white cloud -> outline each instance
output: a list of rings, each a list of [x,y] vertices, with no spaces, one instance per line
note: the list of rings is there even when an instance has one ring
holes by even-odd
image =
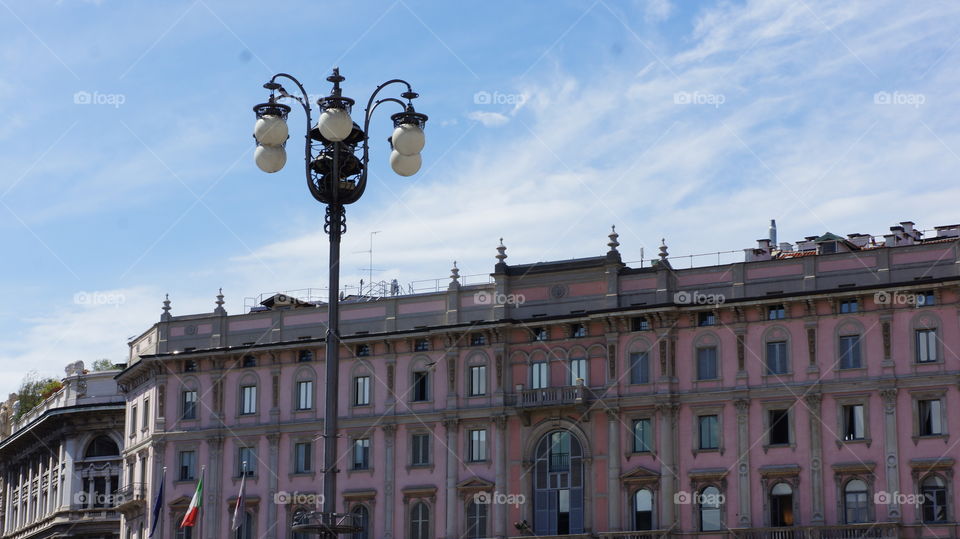
[[[509,122],[509,118],[505,115],[497,112],[473,111],[467,114],[467,118],[481,123],[486,127],[498,127],[504,125]]]

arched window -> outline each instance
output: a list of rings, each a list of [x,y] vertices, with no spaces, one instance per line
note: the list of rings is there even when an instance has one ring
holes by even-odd
[[[849,524],[865,523],[870,521],[868,514],[868,489],[866,483],[859,479],[854,479],[847,482],[844,489],[844,500],[845,522]]]
[[[411,507],[410,520],[410,539],[429,539],[430,533],[430,508],[423,502],[418,502]]]
[[[354,523],[360,527],[362,531],[352,534],[353,539],[370,539],[370,520],[369,511],[367,507],[363,505],[356,505],[351,512],[354,519]]]
[[[794,522],[793,511],[793,491],[791,486],[786,483],[778,483],[771,488],[770,497],[770,525],[773,527],[781,527],[792,526]]]
[[[235,532],[234,539],[254,539],[255,535],[254,518],[252,513],[247,510],[244,514],[243,521],[240,527]]]
[[[584,483],[583,450],[579,440],[568,431],[558,430],[549,433],[542,437],[536,447],[534,474],[534,532],[539,535],[558,535],[583,533],[584,525]]]
[[[471,497],[467,504],[467,528],[465,537],[471,539],[481,539],[487,537],[488,517],[488,513],[489,503],[477,503],[476,499]]]
[[[701,490],[698,497],[698,501],[700,517],[700,531],[722,531],[721,505],[721,494],[719,489],[714,486],[707,486]]]
[[[647,489],[640,489],[634,495],[632,499],[632,505],[634,530],[653,530],[653,497],[651,491]]]
[[[101,435],[93,439],[88,445],[85,452],[84,458],[91,458],[104,457],[119,456],[120,453],[117,444],[107,436]]]
[[[925,478],[921,484],[921,493],[923,497],[922,506],[923,522],[944,522],[948,520],[946,500],[947,502],[947,490],[945,481],[939,476],[932,475]]]

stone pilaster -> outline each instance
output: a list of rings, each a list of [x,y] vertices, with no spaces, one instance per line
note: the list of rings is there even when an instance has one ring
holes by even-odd
[[[496,456],[494,461],[495,467],[495,493],[508,493],[506,466],[507,457],[506,444],[506,436],[507,418],[504,414],[492,417],[495,427],[494,432]],[[506,504],[492,503],[493,534],[497,539],[506,537],[508,513]]]
[[[661,469],[660,507],[662,512],[661,528],[666,529],[679,524],[679,518],[674,501],[674,495],[678,486],[679,479],[676,468],[677,464],[677,426],[679,415],[679,405],[672,403],[656,404],[659,421],[659,450]]]
[[[804,396],[809,413],[810,461],[811,490],[812,498],[811,525],[824,525],[825,519],[822,461],[822,454],[821,395],[815,393]]]
[[[384,539],[392,539],[393,535],[395,516],[395,504],[394,500],[396,471],[395,466],[395,449],[396,433],[397,427],[393,424],[386,424],[381,427],[384,433],[385,447],[384,456],[385,460],[384,465]]]
[[[749,418],[750,402],[747,398],[734,401],[737,417],[737,449],[738,455],[737,470],[739,527],[752,527],[752,522],[750,496],[750,463],[749,454],[751,445],[749,433]],[[738,335],[738,339],[743,338]]]
[[[888,388],[880,392],[884,407],[884,453],[886,484],[886,491],[893,493],[900,492],[898,463],[899,457],[897,434],[897,388]],[[887,521],[899,521],[902,517],[900,507],[894,499],[887,507]]]
[[[620,435],[622,428],[619,409],[607,409],[608,427],[608,458],[607,462],[608,472],[608,484],[607,488],[608,502],[608,529],[612,531],[618,531],[622,530],[621,508],[623,504],[620,485],[622,444]]]
[[[271,473],[267,474],[269,477],[267,512],[268,523],[274,523],[278,522],[278,511],[276,503],[271,503],[279,487],[278,483],[279,463],[279,450],[280,434],[273,433],[267,435],[269,450],[269,460]],[[277,539],[277,532],[278,528],[283,530],[283,526],[277,525],[278,526],[269,525],[267,535],[268,539]]]
[[[222,436],[217,435],[208,439],[207,444],[209,452],[209,460],[210,480],[212,500],[208,507],[213,507],[222,508],[221,501],[223,498],[222,486],[224,474],[223,444],[224,440]],[[208,528],[204,528],[211,530],[211,537],[220,537],[220,520],[219,516],[222,511],[206,511],[213,514],[213,517]]]
[[[451,418],[443,421],[446,432],[446,443],[447,447],[446,462],[446,491],[445,496],[446,514],[445,523],[446,521],[445,535],[446,539],[455,539],[457,535],[457,506],[457,470],[459,459],[457,455],[457,444],[459,420]]]

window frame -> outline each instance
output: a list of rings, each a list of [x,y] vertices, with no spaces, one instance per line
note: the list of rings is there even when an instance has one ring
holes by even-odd
[[[487,462],[490,458],[488,429],[483,427],[471,427],[466,430],[467,461],[472,463]],[[476,433],[477,439],[473,438]]]

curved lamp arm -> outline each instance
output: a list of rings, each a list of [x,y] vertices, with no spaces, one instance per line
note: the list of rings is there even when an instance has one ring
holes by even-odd
[[[311,146],[310,131],[313,125],[312,120],[312,111],[309,102],[309,97],[304,87],[299,80],[291,75],[282,72],[274,75],[265,86],[272,91],[278,89],[282,91],[281,97],[288,97],[293,99],[300,103],[305,111],[306,119],[305,144],[305,173],[308,186],[312,185],[312,181],[310,173],[310,167],[312,155]],[[288,94],[275,80],[282,77],[291,81],[299,88],[303,98]]]
[[[387,98],[375,101],[376,98],[380,91],[393,84],[402,84],[406,86],[408,95],[416,97],[411,85],[407,81],[400,79],[392,79],[381,84],[374,90],[369,99],[365,112],[363,130],[364,134],[362,158],[363,170],[357,186],[358,195],[363,193],[366,184],[369,159],[369,127],[373,112],[382,102],[395,102],[401,105],[402,108],[407,106],[397,98]]]

